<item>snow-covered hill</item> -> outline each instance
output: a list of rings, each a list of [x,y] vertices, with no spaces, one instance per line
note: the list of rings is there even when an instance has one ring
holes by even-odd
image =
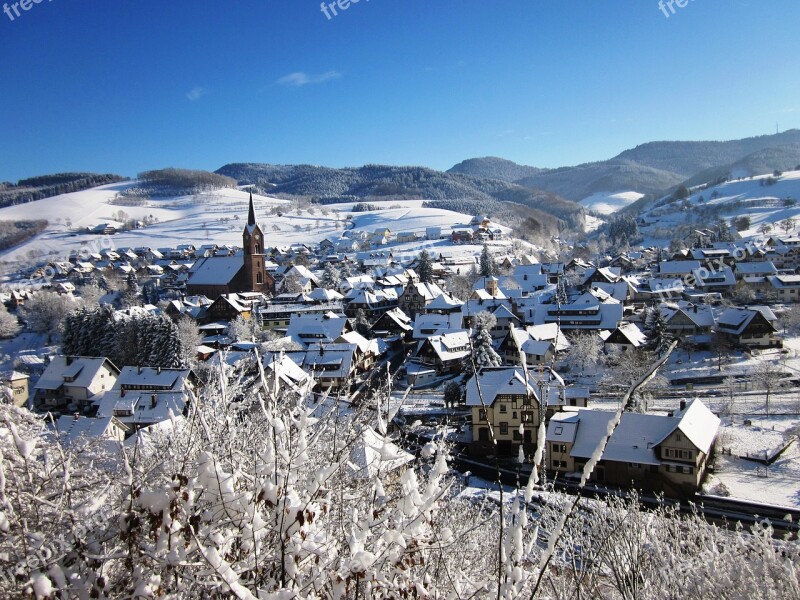
[[[578,202],[588,211],[603,215],[609,215],[628,206],[643,197],[645,195],[633,191],[612,193],[602,192],[594,194]]]
[[[640,216],[648,225],[643,229],[646,245],[667,242],[663,234],[676,230],[680,226],[690,224],[694,227],[703,227],[714,224],[709,222],[719,217],[731,225],[735,219],[745,217],[749,218],[749,228],[739,231],[742,237],[757,236],[764,224],[771,226],[777,234],[784,231],[776,225],[790,218],[797,220],[800,226],[800,171],[788,171],[779,176],[768,174],[726,182],[706,189],[694,188],[686,200],[676,200],[671,197],[665,197],[655,202],[652,207],[642,212]],[[797,228],[788,230],[794,232]]]
[[[126,206],[112,203],[119,192],[137,182],[128,182],[108,185],[0,209],[0,220],[48,219],[50,225],[43,233],[14,248],[0,254],[0,260],[10,263],[41,257],[63,258],[85,246],[99,246],[100,241],[111,242],[114,247],[171,247],[187,243],[198,245],[206,243],[241,245],[241,231],[246,220],[249,194],[246,190],[223,189],[191,196],[145,200],[142,206]],[[471,216],[440,209],[422,208],[422,200],[391,201],[376,204],[379,210],[364,212],[352,212],[353,204],[339,204],[298,209],[290,201],[255,195],[256,216],[271,246],[287,245],[300,242],[316,244],[327,237],[340,237],[345,228],[370,231],[388,226],[393,233],[408,231],[425,232],[427,227],[440,227],[448,232],[453,226],[468,225]],[[153,223],[141,228],[106,236],[85,233],[86,229],[105,223],[118,223],[119,211],[123,211],[131,219]],[[392,246],[395,252],[419,252],[421,243]],[[435,246],[441,244],[432,242],[424,245]]]

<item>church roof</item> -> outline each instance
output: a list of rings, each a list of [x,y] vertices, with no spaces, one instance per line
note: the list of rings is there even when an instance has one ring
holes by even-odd
[[[244,257],[241,255],[225,256],[203,258],[197,261],[190,272],[189,285],[226,285],[230,284],[242,268],[244,264]]]

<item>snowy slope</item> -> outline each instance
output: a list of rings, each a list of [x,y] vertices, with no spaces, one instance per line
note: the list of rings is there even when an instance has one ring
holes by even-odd
[[[16,247],[0,253],[0,260],[7,262],[28,261],[33,257],[51,256],[55,259],[64,258],[83,247],[102,248],[111,244],[115,247],[173,247],[179,244],[192,243],[196,245],[208,243],[241,245],[241,232],[247,217],[248,191],[227,189],[183,197],[148,200],[140,207],[115,205],[111,202],[120,190],[136,183],[125,182],[53,197],[30,203],[0,209],[0,220],[47,218],[50,224],[43,233]],[[469,223],[471,216],[440,209],[422,208],[422,200],[398,201],[378,203],[380,210],[365,212],[352,212],[353,204],[314,206],[310,209],[293,209],[290,201],[254,195],[257,218],[271,246],[288,245],[299,242],[316,243],[328,237],[339,238],[346,227],[370,232],[387,226],[393,233],[409,231],[424,233],[427,227],[438,226],[446,232],[452,227]],[[114,223],[113,215],[121,210],[137,221],[153,216],[158,222],[146,227],[109,236],[101,236],[77,232],[102,223]],[[422,243],[390,246],[394,252],[419,252]],[[431,242],[423,245],[434,247],[445,242]],[[347,221],[348,215],[352,215],[352,226]],[[282,207],[280,215],[274,213]]]
[[[761,224],[771,225],[777,233],[784,233],[775,224],[790,218],[797,220],[800,226],[800,171],[790,171],[777,178],[773,186],[765,183],[773,176],[768,174],[724,183],[704,189],[694,189],[685,202],[666,197],[656,202],[653,207],[641,214],[650,225],[641,229],[645,236],[644,245],[669,243],[668,239],[649,236],[650,232],[670,232],[679,226],[692,222],[694,227],[705,224],[709,219],[697,213],[709,208],[718,209],[721,217],[730,223],[737,217],[750,217],[751,227],[740,232],[742,237],[758,236]]]
[[[583,199],[579,203],[589,211],[602,215],[609,215],[622,209],[642,198],[644,195],[637,192],[629,191],[627,192],[618,192],[614,193],[600,192]]]

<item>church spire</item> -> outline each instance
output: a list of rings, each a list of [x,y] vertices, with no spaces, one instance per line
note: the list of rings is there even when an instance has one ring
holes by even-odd
[[[256,225],[255,211],[254,208],[252,192],[250,192],[249,205],[249,209],[248,220],[247,225]]]

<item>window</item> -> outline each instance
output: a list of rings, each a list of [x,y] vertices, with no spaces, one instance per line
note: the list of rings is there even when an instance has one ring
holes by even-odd
[[[512,417],[515,421],[517,418],[517,413],[516,411],[512,413]]]
[[[553,465],[553,468],[559,468],[560,464],[560,461],[558,460],[554,460],[552,461]]]
[[[500,425],[500,434],[503,435],[507,435],[508,433],[508,423],[506,422],[501,422]]]
[[[514,430],[513,433],[513,439],[516,441],[522,441],[523,436],[522,435],[519,431],[520,430]]]
[[[563,432],[563,427],[561,426],[557,426],[555,429],[555,435],[561,435]]]
[[[637,463],[629,463],[629,466],[634,469],[639,469],[641,468],[641,464]]]
[[[682,437],[680,433],[676,433],[676,439],[679,443],[680,442],[682,441]]]
[[[481,421],[485,421],[487,417],[487,413],[486,409],[479,409],[478,414],[478,419]]]
[[[672,456],[672,450],[670,449],[664,449],[664,456],[668,458],[671,458]]]
[[[567,452],[567,448],[566,444],[552,444],[552,452],[555,453],[559,453],[563,454]]]
[[[507,407],[505,404],[501,404],[499,405],[500,413],[507,413]]]

